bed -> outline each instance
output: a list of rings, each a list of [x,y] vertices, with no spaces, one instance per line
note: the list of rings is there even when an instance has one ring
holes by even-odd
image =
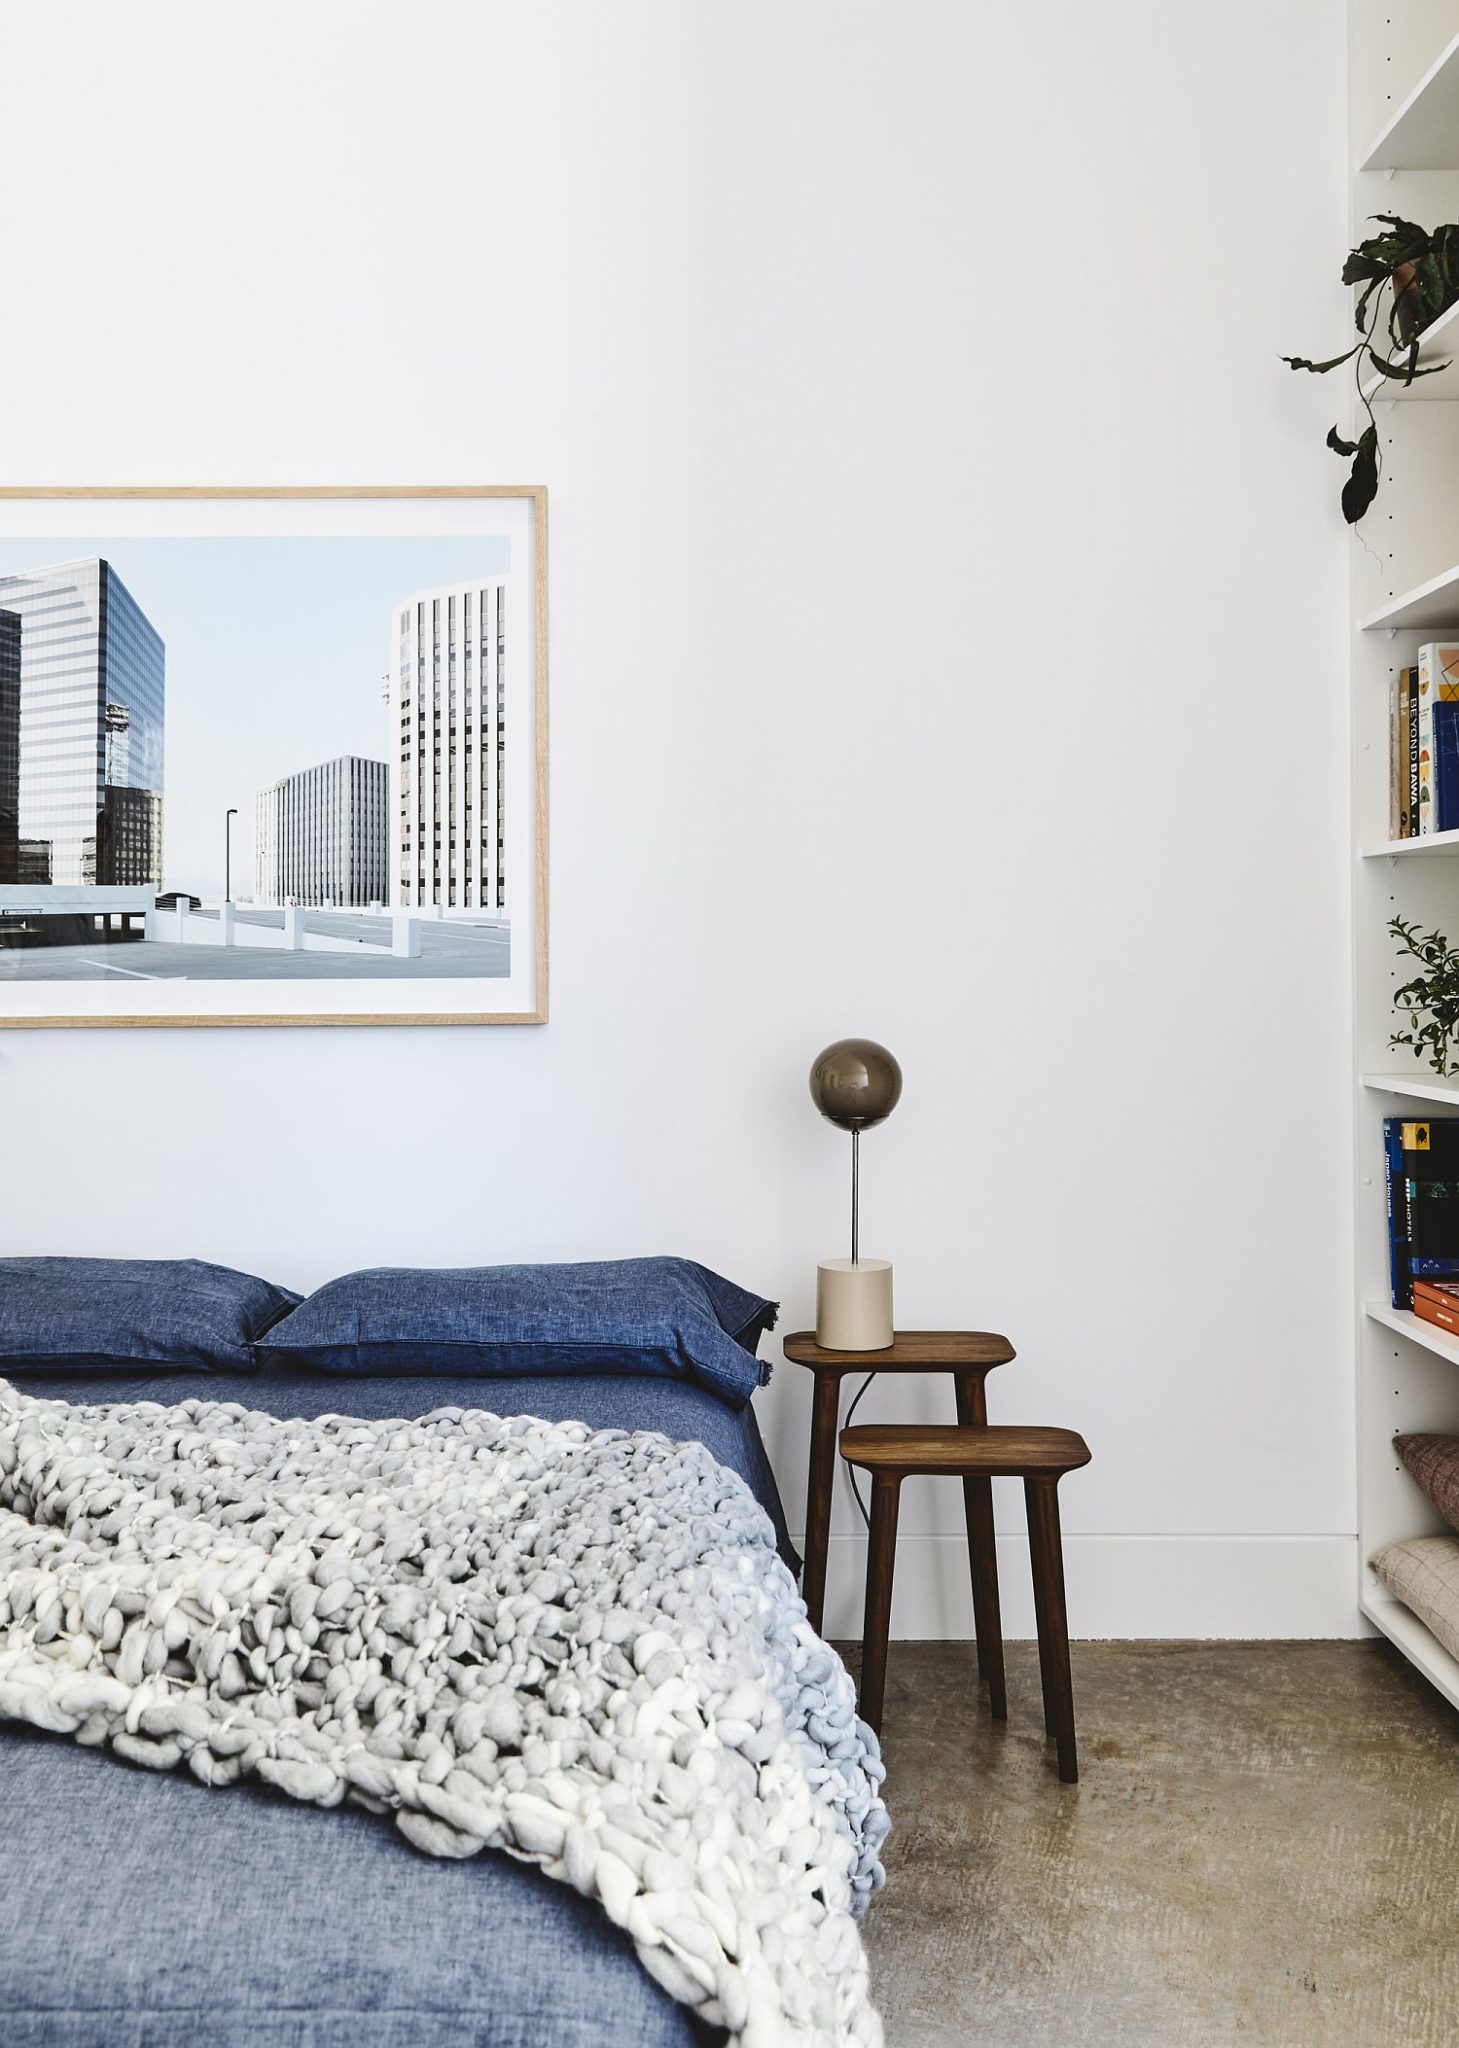
[[[98,1751],[8,1724],[0,1728],[0,1844],[9,1880],[0,1889],[0,2031],[5,2048],[540,2048],[684,2048],[721,2038],[651,1980],[629,1942],[595,1905],[533,1867],[492,1850],[460,1863],[424,1857],[371,1815],[344,1806],[317,1811],[256,1786],[219,1796],[183,1773],[138,1770]],[[68,1402],[226,1400],[287,1417],[341,1413],[386,1418],[461,1406],[696,1439],[745,1479],[772,1520],[783,1557],[797,1563],[752,1409],[736,1411],[697,1383],[654,1377],[341,1379],[296,1371],[209,1374],[203,1390],[195,1373],[11,1376],[18,1390]]]

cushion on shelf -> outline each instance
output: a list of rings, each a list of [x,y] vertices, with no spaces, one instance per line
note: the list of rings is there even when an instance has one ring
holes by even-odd
[[[761,1335],[773,1325],[778,1305],[744,1290],[686,1258],[656,1257],[620,1261],[453,1269],[381,1268],[351,1273],[324,1285],[258,1346],[259,1362],[294,1365],[345,1374],[555,1375],[602,1372],[680,1376],[698,1380],[734,1406],[742,1406],[768,1373],[753,1356]]]
[[[302,1298],[298,1294],[248,1274],[197,1260],[22,1257],[0,1259],[0,1371],[104,1371],[146,1364],[195,1370],[252,1368],[254,1344]]]
[[[1402,1541],[1385,1547],[1372,1561],[1372,1568],[1382,1583],[1426,1626],[1449,1653],[1459,1659],[1459,1537],[1433,1536]]]
[[[1424,1493],[1452,1528],[1459,1530],[1459,1437],[1432,1433],[1411,1433],[1395,1437],[1394,1446],[1406,1468]]]

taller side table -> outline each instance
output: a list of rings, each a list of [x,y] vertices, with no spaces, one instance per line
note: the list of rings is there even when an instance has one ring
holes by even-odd
[[[785,1358],[812,1371],[814,1382],[802,1591],[810,1621],[819,1632],[822,1624],[842,1379],[847,1373],[947,1373],[953,1378],[958,1424],[987,1427],[985,1380],[989,1370],[1017,1356],[1007,1338],[997,1333],[966,1331],[898,1331],[891,1346],[867,1352],[829,1351],[816,1344],[814,1331],[800,1331],[784,1338]],[[993,1718],[1006,1719],[991,1479],[974,1474],[963,1481],[979,1677],[988,1681]]]

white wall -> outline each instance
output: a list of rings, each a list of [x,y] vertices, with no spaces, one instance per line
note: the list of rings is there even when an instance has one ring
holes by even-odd
[[[884,1038],[905,1064],[903,1107],[865,1146],[864,1245],[895,1259],[902,1322],[1004,1328],[1021,1353],[992,1383],[993,1415],[1084,1429],[1096,1462],[1064,1488],[1074,1626],[1083,1633],[1333,1633],[1356,1629],[1347,1217],[1342,538],[1323,432],[1340,399],[1278,365],[1344,331],[1343,20],[1328,0],[913,5],[455,0],[79,0],[11,15],[0,161],[0,479],[10,483],[545,481],[552,491],[552,1022],[542,1030],[6,1034],[0,1041],[1,1236],[7,1250],[202,1254],[306,1286],[353,1265],[686,1251],[784,1299],[786,1329],[809,1320],[815,1258],[841,1249],[847,1151],[805,1094],[811,1054],[848,1030]],[[955,1500],[920,1481],[906,1498],[898,1631],[969,1629]],[[795,1522],[801,1510],[807,1386],[783,1367],[761,1410]],[[830,1623],[855,1629],[856,1523],[842,1500]],[[942,1413],[934,1386],[871,1394],[862,1417]],[[1012,1625],[1028,1626],[1014,1538],[1007,1567]]]

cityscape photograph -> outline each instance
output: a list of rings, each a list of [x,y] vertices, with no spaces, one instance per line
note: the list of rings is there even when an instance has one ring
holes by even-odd
[[[508,537],[352,536],[0,539],[0,984],[131,980],[322,981],[504,978],[511,972],[512,871],[508,860],[507,637],[517,631]]]

